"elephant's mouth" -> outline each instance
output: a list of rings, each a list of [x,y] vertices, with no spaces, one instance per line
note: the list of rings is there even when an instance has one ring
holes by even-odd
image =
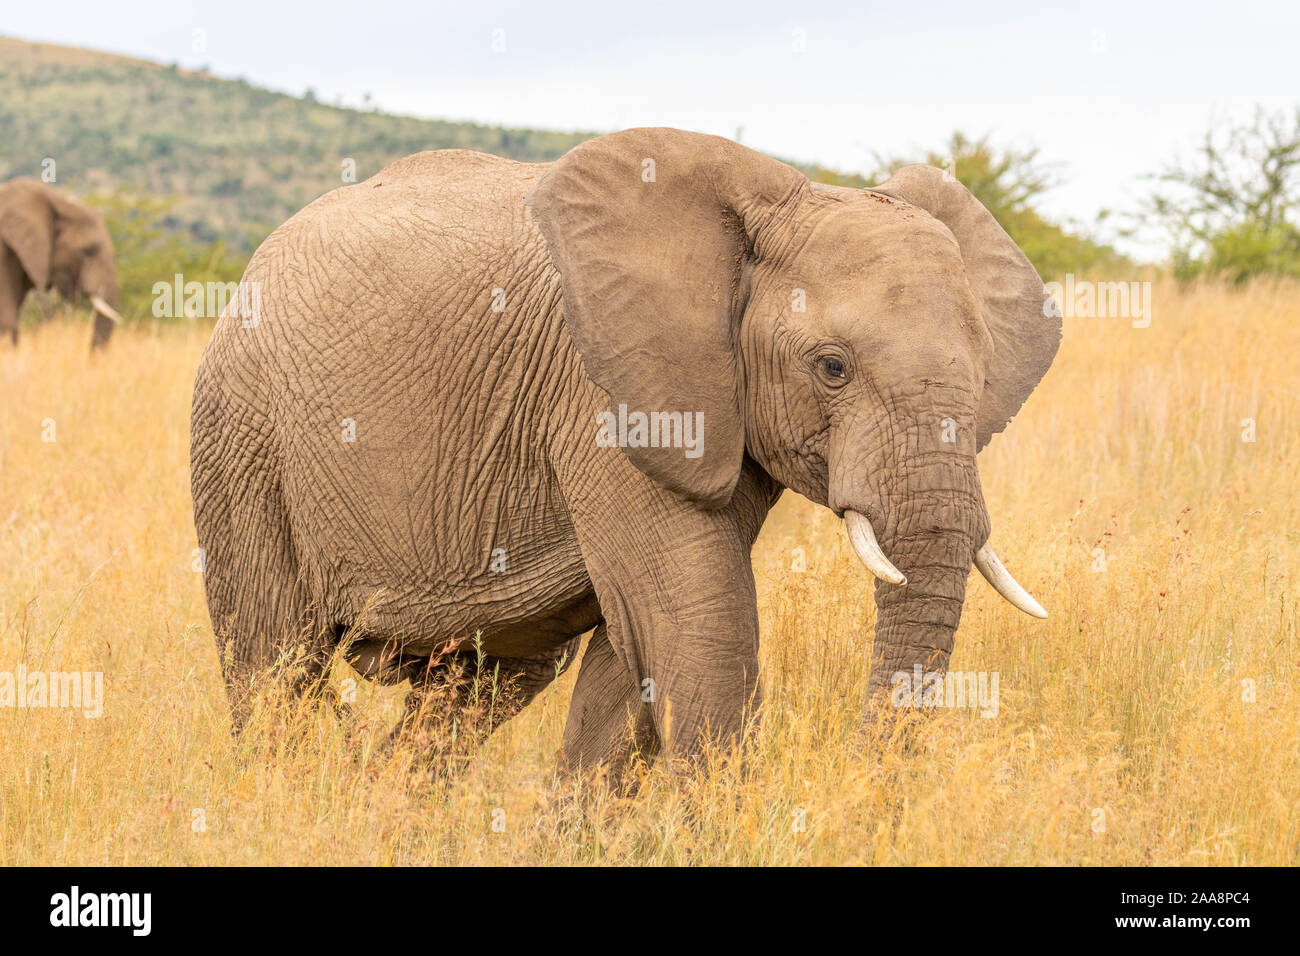
[[[844,517],[850,540],[856,554],[874,577],[889,584],[902,585],[907,583],[907,577],[890,562],[879,544],[869,518],[855,511],[845,510]],[[988,583],[1006,600],[1022,612],[1039,619],[1045,619],[1048,613],[1009,573],[986,540],[975,552],[973,563]]]

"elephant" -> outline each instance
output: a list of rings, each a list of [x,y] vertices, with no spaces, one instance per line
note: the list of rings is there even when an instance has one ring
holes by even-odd
[[[43,291],[53,286],[67,302],[75,302],[82,293],[87,296],[95,313],[92,349],[106,345],[121,318],[117,310],[119,291],[112,240],[102,216],[87,204],[64,194],[45,183],[22,176],[0,186],[0,335],[7,333],[13,344],[17,345],[19,311],[28,292],[34,289]]]
[[[938,168],[907,166],[874,189],[817,185],[789,165],[718,136],[648,127],[595,137],[550,163],[528,164],[463,150],[422,152],[393,162],[369,180],[326,193],[273,232],[252,257],[243,280],[261,291],[256,312],[227,309],[215,326],[197,370],[192,409],[192,494],[207,600],[237,729],[257,678],[294,642],[304,649],[303,681],[319,685],[331,654],[342,653],[368,679],[413,682],[408,704],[466,658],[517,689],[517,702],[491,720],[489,730],[558,677],[592,630],[576,679],[559,757],[561,770],[621,773],[635,753],[689,767],[710,746],[746,746],[761,710],[756,587],[749,554],[768,511],[788,488],[842,517],[853,548],[875,579],[876,622],[866,709],[888,697],[892,674],[946,669],[973,564],[1008,601],[1038,618],[1046,615],[993,553],[975,456],[1011,420],[1053,361],[1062,329],[1034,267],[973,194]]]

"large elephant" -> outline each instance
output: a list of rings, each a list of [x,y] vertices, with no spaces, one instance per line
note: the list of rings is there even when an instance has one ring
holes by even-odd
[[[882,700],[896,671],[946,668],[972,563],[1015,605],[1044,614],[992,555],[975,453],[1008,423],[1052,362],[1061,332],[1032,265],[970,192],[935,168],[906,167],[877,190],[817,186],[789,166],[721,138],[666,129],[636,129],[592,139],[551,164],[531,165],[460,150],[416,154],[316,201],[277,230],[257,251],[244,276],[261,308],[222,316],[200,364],[194,393],[191,459],[197,535],[206,555],[206,593],[238,721],[250,678],[305,635],[318,663],[349,628],[351,661],[367,676],[425,685],[459,655],[480,653],[494,674],[514,677],[521,704],[556,677],[591,628],[565,731],[562,760],[569,767],[619,766],[634,744],[684,758],[736,736],[759,701],[758,628],[750,549],[770,508],[786,487],[844,516],[854,549],[879,580],[870,692]]]
[[[116,310],[119,292],[111,237],[102,216],[90,206],[32,178],[20,177],[0,186],[0,335],[6,334],[17,344],[19,311],[28,292],[34,289],[43,291],[53,286],[68,302],[76,302],[81,293],[87,296],[96,315],[91,347],[105,346],[120,318]]]

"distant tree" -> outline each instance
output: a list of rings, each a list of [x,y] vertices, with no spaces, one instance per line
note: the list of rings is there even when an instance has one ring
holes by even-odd
[[[1161,185],[1143,204],[1142,217],[1172,245],[1174,273],[1185,280],[1201,275],[1222,275],[1239,284],[1262,274],[1300,276],[1300,232],[1295,211],[1300,207],[1300,106],[1292,113],[1270,114],[1258,108],[1250,123],[1208,129],[1190,160],[1172,162],[1153,178]]]

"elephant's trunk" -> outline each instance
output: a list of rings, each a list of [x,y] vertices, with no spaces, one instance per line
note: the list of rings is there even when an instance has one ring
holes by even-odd
[[[90,297],[94,315],[94,331],[92,341],[92,348],[102,347],[107,343],[112,334],[114,327],[122,321],[121,317],[117,312],[119,293],[117,284],[114,280],[101,292],[92,293]]]
[[[872,407],[830,434],[830,506],[844,516],[853,548],[876,579],[877,619],[869,680],[870,705],[873,709],[896,698],[904,704],[912,695],[892,693],[900,682],[914,689],[918,666],[922,676],[945,673],[953,647],[974,555],[989,537],[989,524],[976,464],[976,394],[964,382],[948,385],[920,372],[921,388],[882,394],[885,417]]]
[[[988,538],[989,525],[973,456],[952,454],[936,458],[928,456],[926,462],[894,476],[899,485],[890,497],[898,504],[889,510],[883,531],[884,549],[907,582],[900,585],[878,580],[874,591],[878,611],[869,684],[872,701],[912,699],[895,692],[900,683],[913,690],[918,666],[922,675],[945,673],[960,618],[974,553]]]

